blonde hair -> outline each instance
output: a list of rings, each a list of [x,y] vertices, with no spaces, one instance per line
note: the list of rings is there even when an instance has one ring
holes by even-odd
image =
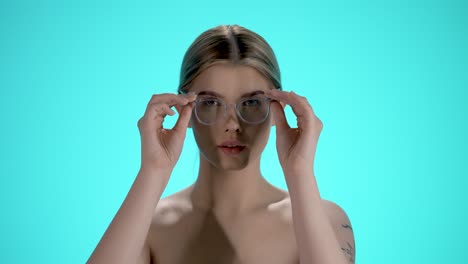
[[[244,27],[235,24],[233,25],[221,25],[207,30],[199,35],[190,46],[186,52],[182,62],[178,92],[180,94],[188,92],[193,81],[202,71],[215,64],[222,63],[228,63],[236,65],[244,65],[252,67],[272,82],[273,86],[277,89],[282,90],[281,84],[280,71],[274,52],[265,39],[256,33]]]

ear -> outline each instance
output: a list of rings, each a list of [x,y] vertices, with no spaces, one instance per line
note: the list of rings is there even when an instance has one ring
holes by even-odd
[[[182,110],[181,106],[176,104],[176,105],[173,106],[176,108],[176,109],[179,115],[180,115],[181,110]],[[188,128],[191,128],[191,121],[189,121],[188,124]]]
[[[271,111],[272,118],[271,119],[271,124],[272,126],[276,126],[276,122],[274,117],[273,115],[273,111]],[[282,106],[284,112],[284,109],[286,105],[284,102],[280,102],[279,100],[280,105]]]

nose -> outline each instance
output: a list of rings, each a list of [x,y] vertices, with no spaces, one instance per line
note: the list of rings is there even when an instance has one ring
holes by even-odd
[[[225,114],[227,119],[226,120],[224,124],[225,128],[225,132],[232,131],[240,132],[240,128],[239,119],[238,114],[237,116],[236,105],[234,104],[227,104],[226,107],[226,112]]]

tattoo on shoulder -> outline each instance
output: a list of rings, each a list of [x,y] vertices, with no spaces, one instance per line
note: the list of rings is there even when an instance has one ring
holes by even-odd
[[[352,227],[350,225],[346,224],[342,224],[342,227],[346,229],[347,228],[348,228],[352,231],[353,231]]]
[[[355,250],[353,246],[348,242],[346,242],[347,244],[347,248],[341,248],[342,250],[345,254],[347,258],[350,262],[350,263],[354,263],[355,259]]]

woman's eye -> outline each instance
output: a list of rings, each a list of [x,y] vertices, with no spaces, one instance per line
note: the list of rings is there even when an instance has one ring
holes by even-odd
[[[255,106],[260,104],[260,100],[258,99],[253,98],[249,99],[246,99],[248,100],[244,101],[243,105],[248,106]]]
[[[201,103],[203,103],[203,105],[208,106],[215,106],[219,105],[219,102],[216,100],[205,100]]]

